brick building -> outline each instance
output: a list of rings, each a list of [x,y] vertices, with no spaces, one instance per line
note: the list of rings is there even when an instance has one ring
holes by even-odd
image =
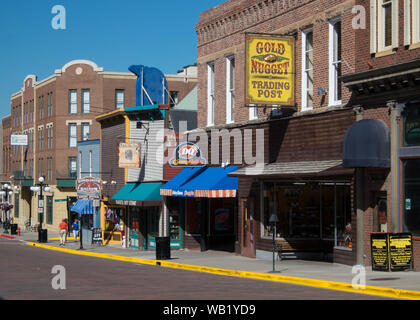
[[[69,62],[45,79],[37,80],[36,75],[28,75],[24,80],[22,89],[11,96],[11,117],[3,119],[3,134],[6,141],[3,147],[5,153],[4,160],[3,180],[10,181],[13,186],[14,221],[22,226],[29,220],[33,226],[41,221],[35,196],[30,188],[36,184],[41,175],[52,190],[43,193],[44,203],[43,227],[52,230],[56,230],[61,219],[69,217],[68,209],[76,200],[75,183],[77,171],[77,141],[101,139],[100,125],[94,118],[99,114],[127,106],[136,106],[136,76],[128,72],[109,72],[87,60],[75,60]],[[172,84],[180,99],[194,87],[194,79],[186,76],[172,75],[168,85],[170,93]],[[10,134],[22,134],[28,137],[28,146],[10,146]]]
[[[404,157],[414,156],[414,148],[391,149],[391,166],[365,165],[363,185],[356,188],[358,167],[354,166],[343,166],[343,141],[349,128],[363,117],[381,121],[397,140],[392,118],[400,120],[393,110],[389,116],[389,100],[414,98],[418,89],[418,6],[414,1],[386,1],[384,5],[377,1],[319,1],[315,0],[295,1],[258,1],[230,0],[202,13],[196,27],[198,43],[198,126],[210,133],[212,129],[240,130],[253,129],[255,138],[257,129],[263,129],[263,143],[253,142],[253,150],[258,153],[257,146],[263,145],[264,166],[243,168],[229,175],[238,177],[238,206],[236,251],[248,256],[270,257],[274,229],[277,243],[296,256],[326,258],[331,261],[349,264],[362,263],[370,266],[370,233],[378,231],[404,231],[401,212],[404,205],[414,202],[414,196],[404,202],[401,198],[401,188],[396,188],[397,181],[390,177],[400,175]],[[246,38],[248,34],[277,35],[295,38],[294,69],[295,105],[286,107],[275,103],[271,105],[251,105],[246,102]],[[399,212],[383,216],[383,206],[390,208],[397,205]],[[232,153],[227,158],[213,160],[235,164]],[[273,213],[277,216],[276,230],[270,220]],[[414,237],[414,252],[418,260],[418,246]],[[382,84],[371,82],[376,76],[379,80],[387,78]],[[366,28],[358,28],[358,24],[366,22]],[[389,227],[381,229],[379,221]],[[234,142],[227,139],[224,146]],[[384,76],[391,71],[393,76]]]

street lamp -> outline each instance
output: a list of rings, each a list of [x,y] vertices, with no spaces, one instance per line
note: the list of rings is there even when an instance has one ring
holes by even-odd
[[[40,194],[38,198],[38,206],[39,220],[40,222],[38,230],[39,236],[39,242],[43,242],[45,241],[41,241],[41,236],[40,236],[42,228],[44,209],[43,191],[48,192],[52,191],[50,190],[52,189],[48,186],[49,185],[44,183],[44,178],[45,177],[41,176],[37,179],[39,183],[34,186],[30,187],[31,191],[35,192],[40,192]]]
[[[10,190],[12,189],[10,185],[6,183],[7,184],[3,184],[0,193],[0,195],[4,196],[5,194],[6,198],[6,201],[7,207],[5,211],[5,221],[7,221],[8,217],[8,215],[10,219],[10,214],[9,209],[10,211],[9,196],[10,195],[14,194],[12,193],[14,192]],[[9,213],[9,215],[7,214]]]
[[[276,247],[275,243],[276,229],[276,224],[279,220],[278,219],[277,214],[273,213],[273,215],[272,213],[269,219],[269,221],[273,226],[273,270],[268,272],[273,273],[277,273],[280,271],[276,271],[275,268],[275,255]]]

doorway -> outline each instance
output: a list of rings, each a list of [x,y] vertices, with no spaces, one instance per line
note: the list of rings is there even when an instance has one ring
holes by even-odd
[[[242,235],[241,244],[242,242],[241,249],[241,254],[248,257],[252,258],[256,258],[256,251],[254,237],[255,232],[254,227],[254,218],[255,202],[254,198],[241,198],[240,202],[241,214],[241,223]]]

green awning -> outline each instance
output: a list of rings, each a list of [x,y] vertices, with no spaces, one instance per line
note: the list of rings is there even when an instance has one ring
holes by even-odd
[[[114,200],[121,200],[142,201],[161,201],[162,197],[160,194],[160,189],[163,183],[128,183],[120,189],[112,198]]]
[[[74,178],[57,178],[57,187],[76,187],[76,179]]]

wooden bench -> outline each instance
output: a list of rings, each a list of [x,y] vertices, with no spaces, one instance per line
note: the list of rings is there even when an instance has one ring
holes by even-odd
[[[307,242],[299,241],[300,242],[277,241],[276,244],[275,251],[277,254],[277,259],[282,260],[286,258],[297,258],[298,254],[311,253],[319,253],[323,255],[327,254],[327,249],[322,246],[318,246],[308,247]]]

